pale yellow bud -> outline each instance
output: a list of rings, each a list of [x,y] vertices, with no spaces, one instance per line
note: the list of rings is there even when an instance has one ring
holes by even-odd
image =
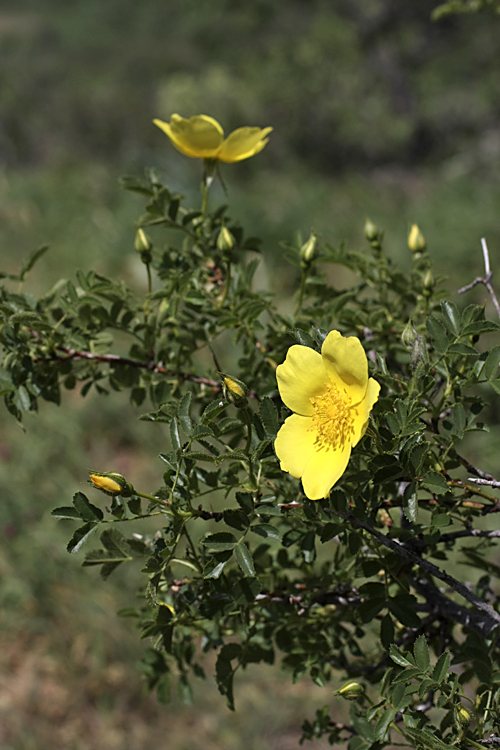
[[[223,226],[220,231],[217,238],[217,248],[223,252],[227,252],[233,248],[235,244],[235,239],[231,232],[226,228],[228,227]]]
[[[354,700],[360,696],[365,692],[363,686],[359,683],[355,681],[349,681],[343,685],[340,689],[336,691],[336,694],[348,700]]]
[[[426,241],[417,224],[413,224],[410,230],[408,237],[408,245],[409,249],[413,252],[422,252],[426,247]]]
[[[312,231],[308,239],[301,247],[299,253],[301,261],[306,265],[309,265],[314,259],[316,251],[317,237]]]

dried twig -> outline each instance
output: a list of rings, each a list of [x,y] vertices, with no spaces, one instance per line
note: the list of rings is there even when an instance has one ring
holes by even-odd
[[[489,253],[485,238],[481,238],[481,244],[483,252],[485,268],[485,277],[476,277],[474,281],[458,290],[459,295],[460,294],[470,290],[478,284],[484,284],[489,293],[498,315],[500,318],[500,304],[495,293],[491,282],[492,274],[489,258]]]
[[[479,485],[484,485],[489,486],[495,488],[500,488],[500,482],[496,480],[492,477],[489,479],[481,477],[469,477],[468,480],[469,481]]]

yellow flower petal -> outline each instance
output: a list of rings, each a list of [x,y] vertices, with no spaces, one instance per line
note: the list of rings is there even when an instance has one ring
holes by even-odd
[[[218,158],[222,161],[230,163],[240,161],[250,157],[260,152],[267,143],[269,139],[264,137],[274,129],[269,127],[263,129],[256,127],[243,127],[235,130],[224,140]]]
[[[318,500],[327,497],[334,484],[338,481],[345,471],[351,454],[351,446],[348,442],[341,447],[334,450],[318,450],[313,452],[306,466],[302,475],[302,481],[304,492],[310,500]]]
[[[330,380],[340,389],[348,393],[353,404],[359,403],[365,397],[368,380],[368,365],[366,355],[359,339],[355,337],[344,338],[339,332],[334,330],[329,333],[322,346],[322,358]]]
[[[275,449],[282,470],[290,473],[292,477],[299,479],[302,475],[308,462],[315,451],[315,433],[309,429],[312,423],[310,418],[294,414],[287,418],[278,433],[275,443]]]
[[[324,362],[320,354],[309,347],[298,345],[293,345],[289,349],[284,363],[277,367],[276,373],[280,395],[287,407],[298,414],[305,416],[311,416],[313,409],[310,399],[316,397],[325,391],[329,378],[324,366]]]
[[[173,144],[181,153],[194,158],[218,158],[219,151],[223,140],[224,133],[219,123],[211,117],[204,115],[199,115],[186,119],[177,114],[173,114],[169,124],[158,119],[152,121],[167,134]]]
[[[352,437],[352,445],[355,446],[364,435],[368,426],[370,412],[374,405],[378,399],[380,388],[379,383],[372,378],[369,378],[366,395],[362,402],[356,406],[357,415],[354,420],[354,433]]]

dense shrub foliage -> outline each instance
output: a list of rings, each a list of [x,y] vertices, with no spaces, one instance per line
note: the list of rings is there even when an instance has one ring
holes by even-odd
[[[42,399],[60,404],[62,390],[120,392],[143,411],[142,421],[165,424],[165,441],[158,459],[165,466],[162,487],[136,487],[111,466],[92,466],[88,493],[77,492],[72,504],[54,509],[53,516],[77,522],[67,548],[71,554],[87,548],[84,565],[99,566],[103,578],[130,565],[143,565],[144,585],[139,607],[134,600],[121,614],[132,618],[150,645],[143,661],[148,684],[165,700],[172,680],[189,696],[191,676],[204,677],[204,653],[217,652],[215,679],[230,708],[234,708],[234,673],[251,663],[281,664],[295,681],[304,677],[328,688],[315,720],[304,722],[304,739],[328,735],[331,744],[348,742],[350,750],[378,749],[402,740],[407,746],[440,750],[453,745],[466,748],[499,741],[498,630],[500,623],[494,521],[499,508],[495,480],[462,448],[470,433],[489,429],[484,416],[495,419],[491,404],[500,392],[498,322],[488,319],[483,306],[457,304],[432,274],[432,259],[417,226],[409,232],[408,269],[400,270],[384,252],[383,231],[367,221],[365,248],[332,247],[313,235],[282,247],[283,261],[296,268],[295,298],[280,300],[258,280],[260,241],[231,220],[228,206],[207,209],[208,187],[216,169],[207,164],[201,209],[185,206],[183,196],[163,184],[155,170],[122,181],[125,188],[143,195],[147,207],[137,223],[135,247],[144,268],[144,289],[90,271],[77,273],[74,281],[63,281],[39,298],[23,293],[23,282],[47,248],[35,250],[17,274],[4,274],[1,288],[2,394],[12,416],[20,421]],[[361,341],[373,381],[381,385],[364,435],[354,446],[346,469],[326,498],[310,501],[297,480],[281,469],[274,448],[275,437],[290,412],[279,396],[276,373],[293,344],[319,351],[332,329]],[[335,720],[337,700],[351,700],[349,722]]]

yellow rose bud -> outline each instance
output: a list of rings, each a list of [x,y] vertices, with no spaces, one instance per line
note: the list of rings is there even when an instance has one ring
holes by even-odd
[[[227,376],[223,376],[223,390],[226,400],[233,404],[238,408],[244,408],[247,406],[248,402],[246,395],[248,390],[243,382]]]
[[[360,696],[365,692],[363,686],[359,683],[355,681],[349,681],[342,686],[339,690],[335,691],[335,694],[348,700],[354,700]]]
[[[146,250],[150,250],[152,247],[152,243],[150,239],[143,229],[139,228],[137,231],[134,244],[134,248],[139,252]]]
[[[422,293],[424,297],[430,297],[434,286],[434,278],[430,267],[426,272],[423,279],[423,286],[424,288]]]
[[[421,252],[426,249],[426,244],[425,239],[419,228],[417,224],[413,224],[410,230],[408,237],[408,245],[409,249],[413,252]]]
[[[366,219],[364,230],[365,236],[374,251],[381,251],[382,247],[381,242],[383,236],[383,232],[379,229],[377,225],[373,223],[370,219]]]
[[[221,229],[217,238],[217,248],[223,252],[227,252],[233,248],[235,244],[235,239],[231,232],[224,225]]]
[[[376,224],[374,224],[371,220],[367,218],[365,222],[364,228],[364,232],[366,239],[370,242],[374,241],[379,239],[379,233],[380,235],[379,229]]]
[[[460,707],[456,709],[455,714],[457,723],[461,725],[462,727],[466,727],[470,724],[471,720],[471,714],[464,707]]]
[[[317,237],[312,231],[308,239],[301,247],[299,251],[300,259],[305,266],[308,266],[314,260],[316,249],[317,241]]]
[[[101,473],[99,472],[90,472],[90,481],[94,487],[111,496],[120,495],[125,497],[129,497],[133,494],[134,490],[133,486],[125,480],[125,479],[121,474],[114,472]]]

